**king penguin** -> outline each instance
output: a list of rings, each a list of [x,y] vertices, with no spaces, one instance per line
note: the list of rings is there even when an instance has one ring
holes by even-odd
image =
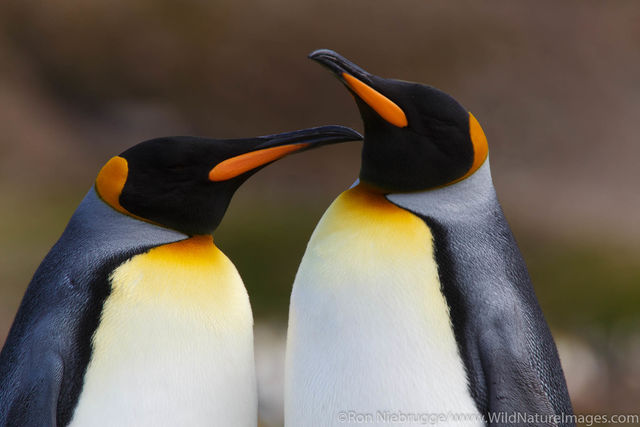
[[[291,153],[333,143],[362,139],[355,131],[338,126],[328,126],[269,136],[230,140],[220,140],[192,137],[166,137],[142,142],[108,161],[100,171],[94,185],[74,213],[63,234],[39,266],[25,294],[0,356],[0,426],[255,426],[257,422],[257,396],[253,349],[252,312],[244,285],[232,262],[214,244],[212,234],[222,219],[233,194],[246,179],[263,166]]]
[[[425,85],[374,76],[331,50],[318,50],[309,56],[335,73],[355,98],[364,123],[364,140],[359,181],[332,203],[313,232],[293,284],[288,327],[285,380],[285,417],[287,426],[326,426],[362,423],[369,425],[422,425],[436,421],[438,425],[572,425],[572,409],[555,343],[541,311],[524,262],[497,199],[490,172],[487,141],[478,120],[449,95]]]

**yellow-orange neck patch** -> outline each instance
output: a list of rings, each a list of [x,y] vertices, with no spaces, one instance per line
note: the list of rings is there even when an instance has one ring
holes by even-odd
[[[281,158],[291,153],[302,149],[308,146],[308,143],[298,143],[267,148],[246,153],[224,160],[215,166],[209,173],[209,179],[215,182],[228,180],[251,170]]]
[[[351,75],[343,72],[342,76],[348,86],[368,105],[373,109],[384,119],[388,122],[398,127],[405,127],[409,124],[404,112],[398,105],[382,94]]]
[[[432,254],[423,257],[431,241],[430,231],[423,220],[408,211],[393,204],[382,194],[361,183],[341,194],[325,213],[313,234],[308,246],[305,258],[312,252],[320,254],[325,263],[321,274],[331,271],[339,271],[343,268],[347,271],[358,271],[359,277],[366,277],[377,271],[377,277],[361,283],[387,285],[381,277],[387,277],[381,273],[387,266],[393,269],[405,263],[414,267],[419,262],[423,263],[432,259]],[[344,278],[328,282],[340,283]],[[340,261],[331,257],[339,254]],[[358,286],[354,283],[347,283],[351,286]],[[354,257],[359,259],[354,264]]]
[[[215,244],[211,235],[197,235],[187,239],[159,246],[151,249],[146,253],[135,256],[115,270],[111,279],[113,291],[106,304],[125,304],[129,309],[132,304],[139,308],[152,306],[176,314],[181,310],[183,316],[202,316],[201,321],[209,327],[219,327],[232,320],[249,315],[246,290],[234,265]]]
[[[217,256],[218,250],[214,243],[212,235],[195,235],[187,239],[161,246],[167,251],[167,255],[170,251],[172,257],[175,257],[175,262],[185,263],[196,260],[206,260],[209,262]],[[155,252],[161,252],[156,247]]]

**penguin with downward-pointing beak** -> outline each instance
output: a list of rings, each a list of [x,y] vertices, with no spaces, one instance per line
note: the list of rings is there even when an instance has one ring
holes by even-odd
[[[229,140],[183,137],[160,138],[140,143],[108,161],[97,176],[96,182],[79,206],[62,235],[40,265],[28,288],[0,356],[0,426],[255,426],[257,422],[257,396],[253,347],[252,313],[244,285],[232,262],[215,246],[212,235],[222,219],[233,194],[245,180],[262,167],[286,155],[328,144],[360,139],[359,134],[344,127],[328,126],[263,137]]]
[[[422,84],[386,79],[370,74],[331,50],[318,50],[309,57],[333,71],[354,97],[364,122],[364,141],[359,183],[339,196],[323,215],[310,240],[295,279],[291,299],[286,358],[285,405],[286,426],[293,427],[306,425],[325,426],[362,422],[368,425],[421,425],[426,415],[438,415],[438,425],[573,425],[571,404],[556,347],[537,301],[527,269],[497,199],[490,173],[487,141],[479,122],[465,108],[444,92]]]

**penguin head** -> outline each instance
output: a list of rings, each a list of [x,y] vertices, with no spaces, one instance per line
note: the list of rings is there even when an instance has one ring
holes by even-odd
[[[385,192],[404,192],[430,189],[454,183],[471,175],[484,163],[488,154],[487,140],[481,127],[473,115],[449,95],[435,88],[422,84],[383,78],[371,74],[333,51],[324,49],[313,52],[310,57],[335,73],[353,95],[359,108],[364,124],[364,139],[360,177],[361,181]]]
[[[234,193],[244,181],[264,166],[288,154],[335,143],[358,140],[362,138],[356,131],[340,126],[325,126],[280,134],[244,139],[211,139],[195,137],[168,137],[153,139],[137,144],[108,161],[98,175],[95,186],[97,193],[107,204],[124,214],[191,235],[212,233],[219,224]]]

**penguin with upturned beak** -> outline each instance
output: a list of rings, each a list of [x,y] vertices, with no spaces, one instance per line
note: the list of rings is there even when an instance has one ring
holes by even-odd
[[[62,235],[37,270],[25,294],[0,356],[0,426],[255,426],[257,422],[257,396],[253,348],[252,313],[244,285],[232,262],[215,246],[212,235],[222,219],[234,192],[257,170],[286,155],[334,143],[361,139],[357,132],[338,126],[328,126],[263,137],[229,140],[188,137],[167,137],[142,142],[108,161],[98,175],[95,184],[75,212]]]
[[[508,425],[516,421],[531,425],[573,425],[571,404],[556,347],[535,295],[526,267],[498,201],[490,174],[487,139],[477,119],[449,95],[430,86],[374,76],[331,50],[319,50],[309,56],[335,73],[355,98],[364,123],[364,141],[359,183],[335,199],[318,224],[310,240],[295,279],[291,299],[286,358],[285,410],[286,426],[316,425],[328,426],[360,421],[370,425],[424,425],[420,414],[437,414],[439,425]]]

